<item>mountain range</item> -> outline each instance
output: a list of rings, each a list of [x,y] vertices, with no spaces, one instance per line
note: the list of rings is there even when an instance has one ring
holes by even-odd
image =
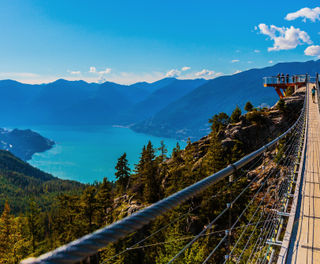
[[[271,87],[263,87],[263,77],[275,75],[279,73],[290,74],[303,74],[308,73],[313,75],[320,70],[320,60],[316,61],[282,63],[259,69],[253,69],[227,76],[223,76],[210,80],[199,79],[189,80],[184,80],[173,78],[166,78],[152,83],[142,82],[129,85],[123,85],[110,82],[106,82],[101,84],[82,81],[69,81],[61,79],[51,83],[36,85],[25,84],[10,80],[0,80],[0,91],[2,95],[0,107],[0,126],[21,125],[58,125],[62,124],[75,125],[124,125],[129,126],[136,131],[161,136],[185,139],[190,137],[193,141],[209,133],[208,119],[215,114],[223,111],[230,114],[237,104],[242,108],[247,101],[251,101],[256,107],[263,104],[272,105],[279,99]]]

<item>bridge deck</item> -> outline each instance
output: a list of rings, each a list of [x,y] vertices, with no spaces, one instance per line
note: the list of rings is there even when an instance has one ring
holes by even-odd
[[[311,97],[311,89],[314,84],[309,84],[307,93],[308,99],[307,103],[308,111],[307,125],[308,129],[307,131],[306,152],[302,174],[302,182],[299,203],[297,209],[297,213],[298,217],[295,222],[294,227],[292,241],[289,251],[287,263],[295,263],[299,264],[306,263],[320,263],[320,118],[317,101],[314,103]]]

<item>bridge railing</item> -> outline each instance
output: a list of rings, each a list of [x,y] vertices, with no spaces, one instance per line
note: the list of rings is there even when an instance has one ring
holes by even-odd
[[[305,103],[299,117],[296,121],[287,131],[264,146],[244,157],[238,161],[198,182],[162,200],[123,219],[74,241],[55,250],[47,253],[37,258],[29,259],[22,261],[22,263],[76,263],[82,261],[87,257],[93,255],[98,251],[113,242],[115,242],[141,228],[165,213],[212,186],[220,180],[229,177],[237,171],[244,167],[267,151],[273,149],[279,142],[291,133],[296,134],[301,131],[305,114]],[[231,207],[227,207],[213,221],[178,253],[169,263],[173,261],[189,246],[214,224],[216,220]],[[295,141],[289,142],[293,146],[289,145],[288,150],[292,154],[297,143],[295,138]],[[226,240],[227,233],[212,252]],[[283,195],[287,185],[281,186],[281,198]],[[237,224],[241,216],[239,216],[233,226]],[[273,223],[274,217],[269,220],[265,220]],[[231,203],[235,203],[239,196]],[[266,179],[263,184],[268,184]],[[273,227],[270,232],[274,231]],[[250,184],[246,188],[250,188]],[[260,247],[257,244],[257,249]],[[241,191],[240,195],[244,192]],[[208,258],[212,255],[211,253]]]
[[[296,163],[295,169],[293,173],[293,178],[295,186],[294,190],[290,190],[289,192],[293,199],[290,205],[287,201],[286,207],[291,206],[290,213],[288,216],[287,225],[284,232],[283,237],[283,241],[280,246],[281,246],[278,255],[277,264],[283,264],[287,263],[287,259],[289,250],[289,246],[292,241],[292,235],[296,221],[296,214],[297,212],[299,195],[302,182],[303,167],[303,163],[305,159],[306,151],[306,145],[308,130],[308,121],[306,117],[305,119],[304,129],[300,142],[299,151],[297,156],[295,158],[295,165]],[[309,91],[310,90],[306,89],[306,96],[305,105],[310,100],[309,95]],[[305,109],[307,117],[308,114],[308,109]],[[311,83],[312,82],[316,81],[311,79]],[[280,234],[281,232],[277,233]],[[294,193],[291,192],[294,191]]]
[[[320,89],[319,85],[320,87],[319,83],[320,79],[319,81],[319,75],[318,72],[315,78],[316,92],[317,90],[318,105],[319,111],[320,113]]]

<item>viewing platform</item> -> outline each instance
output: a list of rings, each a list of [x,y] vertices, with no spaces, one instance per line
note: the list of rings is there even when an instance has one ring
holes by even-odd
[[[282,98],[286,96],[287,90],[288,88],[292,87],[293,91],[293,92],[301,87],[306,86],[306,83],[314,81],[314,78],[307,74],[303,75],[280,75],[268,77],[264,77],[263,79],[264,83],[264,87],[274,87],[276,91],[280,98]]]

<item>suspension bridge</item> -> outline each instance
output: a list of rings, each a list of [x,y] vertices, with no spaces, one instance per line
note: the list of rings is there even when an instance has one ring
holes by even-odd
[[[311,95],[314,85],[319,96],[319,79],[308,76],[295,76],[286,80],[279,77],[265,78],[265,86],[273,86],[281,98],[285,96],[286,88],[291,86],[295,89],[305,89],[304,102],[299,117],[289,129],[279,136],[260,148],[218,172],[168,197],[125,218],[37,258],[26,259],[21,263],[111,263],[122,254],[129,254],[133,251],[159,247],[169,243],[182,243],[181,247],[168,258],[168,263],[184,263],[183,256],[196,242],[208,237],[215,237],[215,241],[207,245],[209,253],[198,263],[316,263],[320,263],[320,125],[319,102],[318,95],[313,99]],[[224,208],[208,217],[210,221],[202,227],[200,232],[168,241],[153,241],[161,233],[165,233],[168,228],[175,223],[182,221],[191,214],[196,212],[201,205],[191,208],[152,232],[125,249],[116,253],[103,261],[99,261],[99,255],[106,246],[139,231],[144,226],[171,211],[179,205],[187,203],[193,197],[200,196],[223,179],[226,183],[223,188],[213,195],[205,199],[207,203],[224,194],[227,200]],[[227,223],[220,224],[222,219],[228,219]],[[246,196],[246,204],[241,203]],[[241,184],[241,188],[235,188]]]

